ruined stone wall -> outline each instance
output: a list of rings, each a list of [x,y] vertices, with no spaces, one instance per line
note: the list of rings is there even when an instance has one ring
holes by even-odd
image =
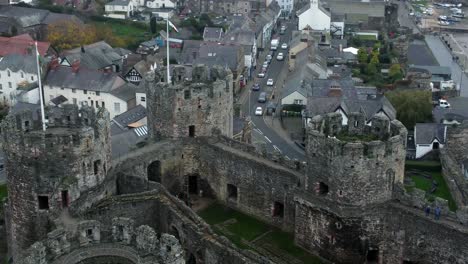
[[[307,191],[342,204],[353,205],[364,205],[386,201],[392,198],[394,184],[403,182],[406,138],[406,128],[398,121],[390,121],[382,115],[375,116],[372,121],[372,126],[365,125],[363,115],[355,112],[349,116],[349,126],[341,126],[341,114],[334,113],[315,117],[312,121],[313,127],[308,133],[308,141],[306,150],[308,163],[307,168]]]
[[[110,143],[109,116],[106,110],[100,109],[96,114],[93,108],[84,108],[80,110],[74,105],[67,105],[62,108],[46,108],[46,115],[48,119],[48,129],[42,132],[39,114],[28,111],[9,115],[2,124],[3,140],[3,147],[5,154],[5,164],[9,194],[7,206],[11,220],[8,229],[10,239],[9,244],[11,254],[15,257],[21,251],[45,235],[52,224],[49,219],[51,215],[59,213],[63,208],[72,206],[82,193],[97,186],[104,181],[111,159]]]
[[[186,72],[186,68],[182,66],[173,68],[172,81],[169,83],[161,81],[161,73],[165,72],[150,73],[146,78],[146,85],[148,101],[148,121],[151,137],[155,139],[206,136],[210,136],[217,130],[222,134],[231,137],[233,132],[233,104],[232,75],[230,71],[221,67],[216,67],[210,68],[202,65],[193,67],[191,75]]]

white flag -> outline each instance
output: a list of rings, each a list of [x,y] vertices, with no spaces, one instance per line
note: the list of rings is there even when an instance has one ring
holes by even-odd
[[[176,28],[174,24],[167,19],[169,26],[170,26],[177,32],[179,32],[177,28]]]

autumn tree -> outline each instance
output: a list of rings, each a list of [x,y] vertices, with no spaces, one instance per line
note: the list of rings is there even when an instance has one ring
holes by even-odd
[[[62,21],[51,24],[47,27],[47,39],[51,44],[53,46],[60,51],[73,48],[92,43],[97,41],[97,37],[98,35],[94,26],[87,25],[83,25],[77,22],[72,20]]]
[[[366,50],[364,48],[360,48],[358,51],[358,55],[357,53],[359,63],[364,64],[368,62],[368,54]]]
[[[389,69],[389,76],[392,82],[399,80],[403,78],[403,75],[401,70],[401,66],[398,64],[393,64]]]
[[[405,90],[401,91],[393,91],[384,94],[389,100],[395,108],[397,112],[397,119],[405,125],[407,129],[413,129],[416,123],[428,122],[432,120],[432,95],[431,91],[415,90]]]

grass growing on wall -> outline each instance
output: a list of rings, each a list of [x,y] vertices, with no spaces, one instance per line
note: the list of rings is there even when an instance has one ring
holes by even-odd
[[[0,202],[2,201],[4,197],[7,197],[7,188],[6,184],[0,184]]]
[[[284,232],[276,228],[254,218],[232,209],[226,207],[220,204],[214,204],[198,213],[209,225],[214,225],[214,229],[217,233],[226,237],[239,248],[245,249],[256,250],[243,241],[251,242],[256,239],[260,239],[255,245],[263,245],[262,249],[267,251],[271,254],[277,256],[284,256],[285,253],[304,263],[311,264],[315,264],[322,263],[319,258],[309,253],[301,248],[294,245],[294,238],[292,234]],[[232,223],[224,224],[225,228],[232,234],[225,234],[217,225],[232,219],[236,219]]]
[[[429,174],[433,177],[430,179],[426,178],[420,175],[412,175],[410,172],[409,175],[415,184],[415,186],[413,187],[426,191],[429,200],[433,200],[436,196],[448,200],[448,204],[451,211],[456,211],[457,207],[455,202],[452,197],[449,189],[442,175],[440,162],[426,161],[407,161],[405,166],[406,170],[411,169],[415,169]],[[433,194],[429,193],[432,187],[432,180],[437,181],[437,189]]]

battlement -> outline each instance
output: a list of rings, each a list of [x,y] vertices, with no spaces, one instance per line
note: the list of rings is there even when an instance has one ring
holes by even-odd
[[[316,194],[325,196],[331,199],[345,204],[358,205],[381,202],[391,199],[394,184],[403,182],[406,139],[407,132],[405,127],[397,120],[391,121],[381,113],[377,115],[370,121],[370,125],[366,124],[364,115],[360,113],[351,113],[348,117],[348,125],[342,125],[342,116],[338,113],[331,113],[323,116],[316,116],[312,118],[311,127],[308,132],[306,151],[308,163],[308,189]]]
[[[165,233],[161,234],[157,234],[151,226],[143,225],[135,228],[133,220],[129,218],[117,217],[112,219],[112,226],[103,226],[99,221],[89,220],[79,222],[75,230],[67,230],[59,228],[47,234],[47,239],[34,243],[24,254],[18,261],[19,264],[28,264],[65,263],[70,264],[83,263],[80,261],[89,261],[85,263],[92,263],[93,259],[98,259],[104,257],[125,260],[125,263],[146,263],[177,264],[185,263],[183,250],[178,239],[171,235]]]

